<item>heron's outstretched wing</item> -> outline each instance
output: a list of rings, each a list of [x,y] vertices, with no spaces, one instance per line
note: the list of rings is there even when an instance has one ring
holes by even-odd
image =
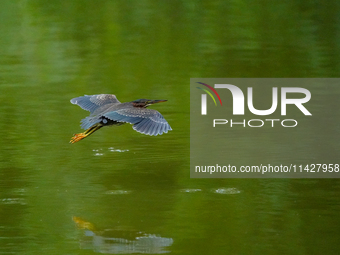
[[[141,133],[148,135],[155,135],[153,136],[160,135],[166,133],[170,130],[172,130],[169,124],[159,112],[155,110],[142,108],[128,108],[126,109],[122,109],[115,111],[110,112],[103,114],[103,116],[114,121],[120,122],[124,122],[128,123],[133,124],[133,129]]]
[[[120,103],[116,97],[115,95],[109,94],[99,94],[97,95],[86,95],[84,96],[71,99],[71,103],[74,104],[78,105],[83,109],[91,112],[92,113],[98,108],[104,105],[109,104]]]

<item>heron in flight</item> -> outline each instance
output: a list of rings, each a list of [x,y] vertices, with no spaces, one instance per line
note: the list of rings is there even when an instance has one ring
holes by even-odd
[[[134,101],[122,103],[117,99],[115,95],[109,94],[99,94],[97,95],[87,95],[71,99],[71,103],[79,106],[83,109],[89,111],[90,115],[81,121],[81,126],[86,132],[76,134],[72,137],[70,143],[75,143],[85,138],[104,126],[121,125],[125,123],[129,123],[133,125],[133,129],[144,134],[154,136],[161,135],[168,132],[171,128],[167,121],[164,118],[158,111],[145,108],[153,104],[168,101],[166,100],[159,100],[139,99]]]

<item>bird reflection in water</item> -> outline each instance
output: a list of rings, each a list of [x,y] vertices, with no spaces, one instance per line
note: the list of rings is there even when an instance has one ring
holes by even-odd
[[[107,94],[101,94],[97,95],[87,95],[71,99],[71,103],[79,106],[83,109],[88,111],[92,114],[81,121],[82,122],[81,126],[86,132],[76,134],[72,137],[70,143],[75,143],[85,138],[101,128],[105,126],[120,125],[127,123],[133,124],[133,129],[141,133],[152,136],[162,135],[172,129],[168,123],[158,111],[145,108],[153,104],[168,101],[166,100],[158,100],[140,99],[130,102],[122,103],[117,99],[115,95]]]
[[[147,253],[152,254],[168,253],[169,251],[165,247],[171,246],[173,242],[173,238],[165,238],[157,236],[153,234],[147,234],[143,232],[139,231],[129,230],[123,230],[118,228],[112,229],[108,229],[100,230],[96,229],[93,224],[82,219],[78,217],[73,217],[73,220],[76,224],[78,229],[85,229],[85,236],[81,238],[80,245],[80,249],[91,249],[96,252],[100,253],[115,254]]]

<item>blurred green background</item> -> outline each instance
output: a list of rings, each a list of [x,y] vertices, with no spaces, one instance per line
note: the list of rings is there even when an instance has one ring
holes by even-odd
[[[189,92],[190,77],[337,77],[339,72],[340,14],[339,1],[283,1],[173,1],[53,0],[2,0],[0,11],[0,129],[1,133],[0,156],[0,254],[74,254],[117,253],[114,248],[121,247],[121,253],[131,253],[105,230],[118,228],[144,232],[151,239],[155,236],[173,239],[173,243],[164,244],[156,253],[169,251],[173,254],[339,254],[339,234],[340,184],[337,179],[314,180],[296,179],[205,179],[197,180],[189,178]],[[167,103],[151,107],[160,111],[174,130],[161,136],[152,137],[139,134],[128,125],[102,129],[83,141],[72,145],[68,143],[73,133],[80,132],[79,121],[89,114],[68,101],[73,97],[102,93],[115,94],[122,103],[140,98],[168,99]],[[71,220],[75,215],[94,225],[96,229],[82,229]],[[319,153],[326,153],[323,146]]]

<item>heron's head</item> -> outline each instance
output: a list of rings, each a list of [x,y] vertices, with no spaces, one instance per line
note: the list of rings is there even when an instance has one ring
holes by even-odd
[[[136,107],[143,107],[145,108],[153,104],[162,102],[166,102],[168,100],[158,100],[142,99],[137,99],[139,100],[132,101],[133,106]]]

